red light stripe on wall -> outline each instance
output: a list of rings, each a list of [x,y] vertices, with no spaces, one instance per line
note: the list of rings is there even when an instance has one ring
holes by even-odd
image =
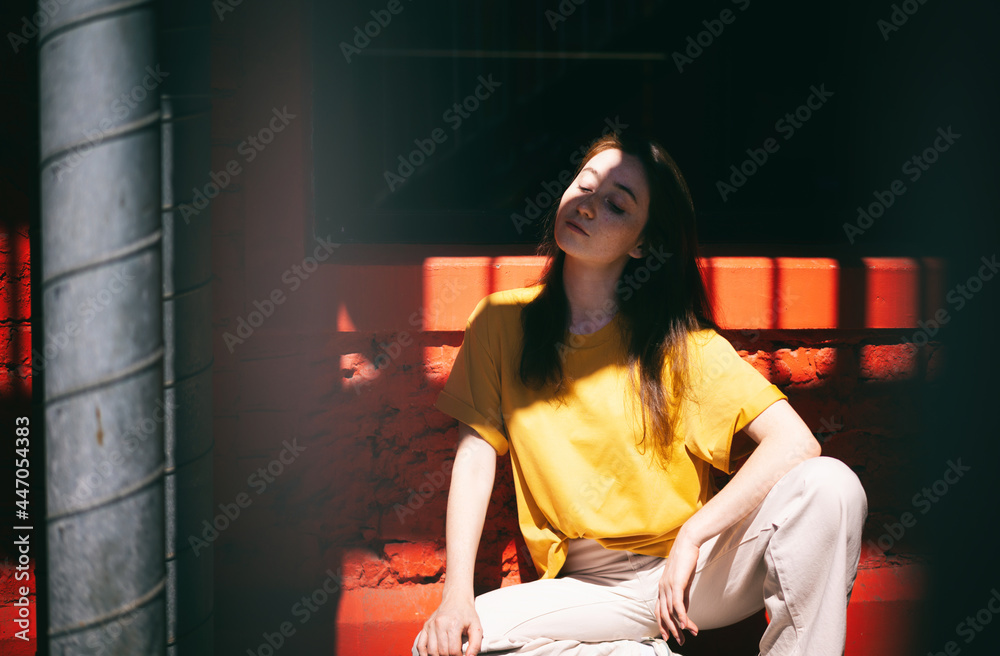
[[[847,264],[831,258],[712,257],[701,260],[707,285],[714,298],[721,326],[730,329],[893,329],[917,327],[917,320],[932,317],[944,304],[945,266],[938,258],[865,258]],[[459,331],[480,299],[492,292],[533,284],[541,273],[545,260],[534,256],[500,257],[429,257],[418,263],[337,264],[330,267],[338,305],[336,324],[339,332],[396,330]]]

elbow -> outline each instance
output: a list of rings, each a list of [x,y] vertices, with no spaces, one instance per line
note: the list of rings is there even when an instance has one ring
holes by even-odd
[[[818,457],[822,455],[822,447],[819,441],[815,438],[811,432],[805,431],[798,431],[786,437],[785,446],[788,458],[792,466],[807,460]]]
[[[805,459],[820,457],[822,454],[822,447],[819,441],[810,433],[805,436],[806,443],[805,450]]]

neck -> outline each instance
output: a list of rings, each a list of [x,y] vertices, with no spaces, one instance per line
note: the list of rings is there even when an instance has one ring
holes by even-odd
[[[605,266],[595,266],[566,256],[564,260],[562,275],[564,288],[570,310],[571,326],[593,327],[593,330],[582,330],[578,332],[591,332],[607,324],[614,316],[618,308],[618,301],[615,288],[625,264],[624,261]]]

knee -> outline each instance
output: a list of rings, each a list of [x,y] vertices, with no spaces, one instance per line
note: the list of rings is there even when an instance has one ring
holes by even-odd
[[[846,514],[851,516],[862,522],[867,514],[868,505],[866,492],[856,474],[843,462],[835,458],[822,456],[805,460],[788,473],[794,473],[799,477],[811,501],[810,505],[819,511]]]

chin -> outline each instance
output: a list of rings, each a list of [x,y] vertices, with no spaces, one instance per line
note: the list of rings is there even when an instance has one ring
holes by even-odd
[[[571,244],[568,250],[563,240],[559,236],[559,230],[557,230],[555,234],[555,238],[554,240],[558,249],[566,255],[571,256],[575,255]]]

